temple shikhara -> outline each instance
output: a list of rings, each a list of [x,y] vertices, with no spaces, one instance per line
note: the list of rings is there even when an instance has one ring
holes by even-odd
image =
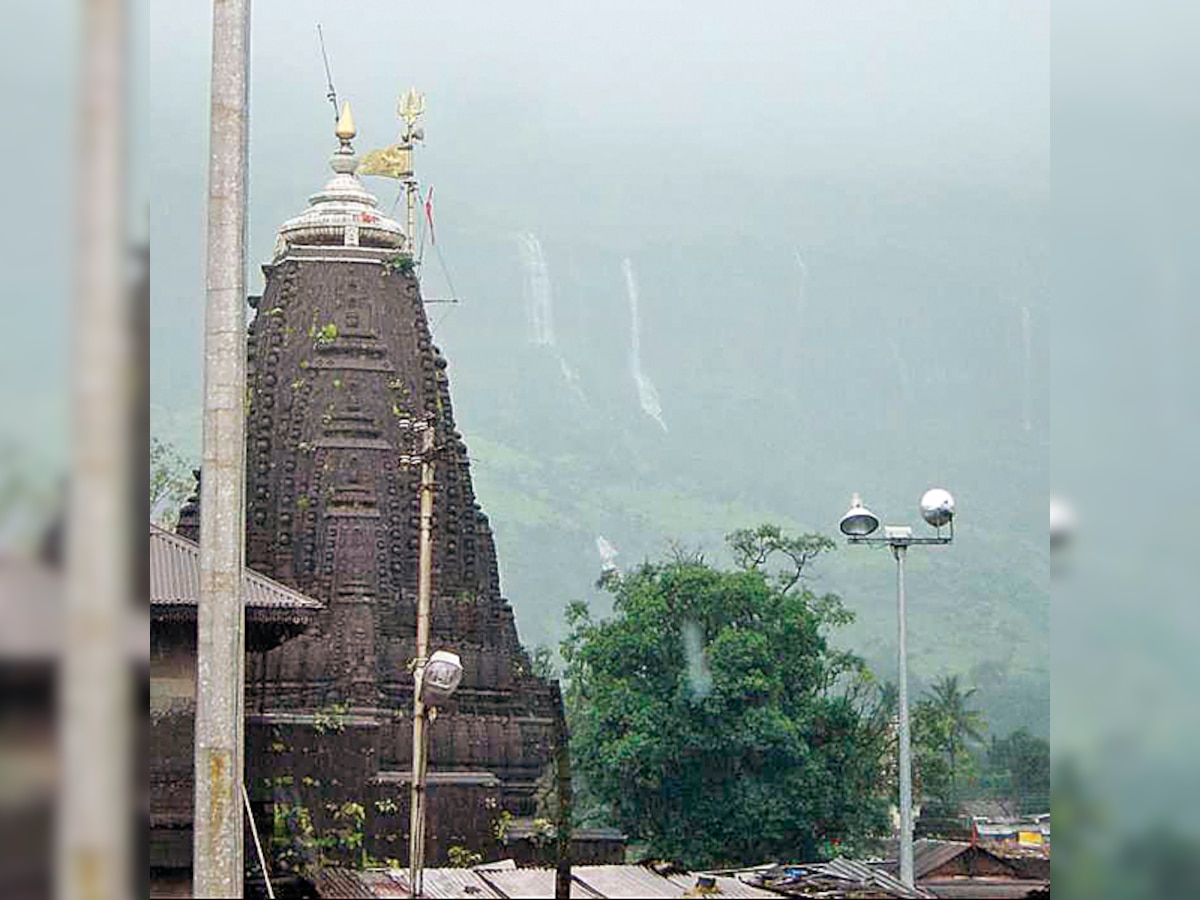
[[[502,596],[490,523],[475,498],[466,448],[454,420],[445,359],[432,341],[413,254],[413,188],[407,229],[384,213],[358,178],[353,125],[347,106],[338,124],[332,176],[303,212],[282,224],[249,331],[246,479],[246,564],[249,570],[313,602],[308,628],[287,640],[248,642],[246,681],[247,782],[262,831],[300,829],[295,810],[303,805],[316,826],[336,827],[347,803],[362,806],[366,851],[379,860],[407,858],[419,530],[419,430],[426,422],[434,431],[432,650],[450,649],[462,659],[463,682],[431,723],[428,774],[428,861],[436,865],[454,845],[488,853],[497,840],[499,821],[534,815],[537,783],[550,762],[555,720],[561,709],[556,687],[536,676],[518,638],[512,607]],[[180,539],[199,538],[195,497],[180,517]],[[392,165],[410,166],[411,146],[392,155]],[[185,809],[180,808],[179,850],[185,852]]]
[[[454,424],[446,361],[432,341],[414,262],[413,235],[383,213],[355,174],[354,127],[346,109],[338,126],[332,177],[301,214],[283,223],[248,338],[246,565],[324,603],[326,608],[306,634],[248,661],[246,706],[253,735],[248,767],[257,795],[271,778],[276,795],[308,776],[328,786],[331,799],[353,798],[368,808],[368,837],[378,858],[407,856],[407,789],[412,748],[412,662],[415,652],[419,498],[418,423],[431,422],[435,436],[432,649],[451,649],[463,659],[464,681],[430,728],[429,858],[442,859],[451,844],[475,848],[492,839],[497,809],[519,816],[533,814],[535,784],[549,761],[555,709],[550,684],[536,677],[519,642],[512,608],[501,596],[496,552],[489,523],[474,496],[466,447]],[[376,801],[395,801],[398,813],[380,817]]]

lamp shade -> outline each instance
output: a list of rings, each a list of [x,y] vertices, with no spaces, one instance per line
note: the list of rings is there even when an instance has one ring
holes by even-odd
[[[842,533],[850,537],[865,537],[874,532],[879,526],[879,518],[863,506],[859,494],[854,494],[850,510],[842,517],[839,523],[839,527]]]

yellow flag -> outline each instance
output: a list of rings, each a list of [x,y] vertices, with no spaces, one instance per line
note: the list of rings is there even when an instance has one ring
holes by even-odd
[[[412,157],[411,148],[400,145],[394,145],[387,148],[372,150],[363,155],[355,173],[361,175],[369,175],[399,179],[412,177]]]

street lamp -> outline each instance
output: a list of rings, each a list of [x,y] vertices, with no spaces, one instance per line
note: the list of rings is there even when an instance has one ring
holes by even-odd
[[[880,526],[880,519],[865,507],[857,493],[853,495],[851,507],[839,522],[839,528],[851,544],[886,545],[890,547],[897,562],[899,769],[900,842],[899,853],[900,880],[910,887],[914,886],[913,861],[912,782],[907,685],[905,559],[908,546],[950,544],[954,535],[954,500],[949,492],[939,488],[926,491],[920,501],[920,510],[925,521],[937,531],[934,536],[915,537],[910,526],[884,526],[884,536],[871,536]],[[949,525],[948,533],[943,534],[942,529]]]
[[[1049,530],[1050,550],[1054,553],[1065,548],[1071,541],[1074,535],[1076,525],[1074,512],[1069,503],[1060,497],[1052,494],[1049,501]]]
[[[448,699],[456,689],[463,675],[463,668],[459,655],[439,649],[426,660],[418,658],[414,674],[414,737],[410,818],[410,893],[413,898],[421,896],[423,888],[426,812],[425,794],[429,739],[427,719],[430,724],[436,717],[436,705]]]

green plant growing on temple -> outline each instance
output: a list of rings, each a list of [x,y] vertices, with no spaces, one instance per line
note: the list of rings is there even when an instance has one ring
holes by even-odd
[[[395,815],[398,811],[398,807],[395,801],[389,797],[374,801],[374,806],[376,811],[379,815],[388,816]]]
[[[881,795],[885,734],[876,710],[877,691],[858,656],[831,647],[827,634],[853,618],[835,594],[813,592],[809,575],[818,558],[833,548],[831,539],[817,534],[790,536],[771,525],[732,533],[727,539],[738,565],[729,571],[714,567],[697,554],[680,550],[624,573],[609,572],[601,585],[613,598],[611,617],[596,621],[582,602],[568,608],[569,635],[562,645],[579,803],[606,809],[608,820],[657,857],[675,859],[694,867],[816,857],[821,846],[844,845],[884,832],[886,801]]]
[[[387,272],[405,275],[411,275],[415,269],[415,265],[411,255],[405,254],[399,254],[387,261],[385,268]]]
[[[458,868],[470,868],[483,862],[483,858],[482,854],[472,851],[468,848],[462,845],[451,845],[447,851],[449,860],[451,867]]]
[[[498,842],[503,842],[507,836],[513,821],[513,815],[507,810],[502,810],[493,821],[492,826],[493,835]]]
[[[324,735],[328,733],[341,733],[345,731],[346,718],[350,708],[348,703],[334,703],[329,706],[316,710],[313,715],[313,727],[315,734]]]

